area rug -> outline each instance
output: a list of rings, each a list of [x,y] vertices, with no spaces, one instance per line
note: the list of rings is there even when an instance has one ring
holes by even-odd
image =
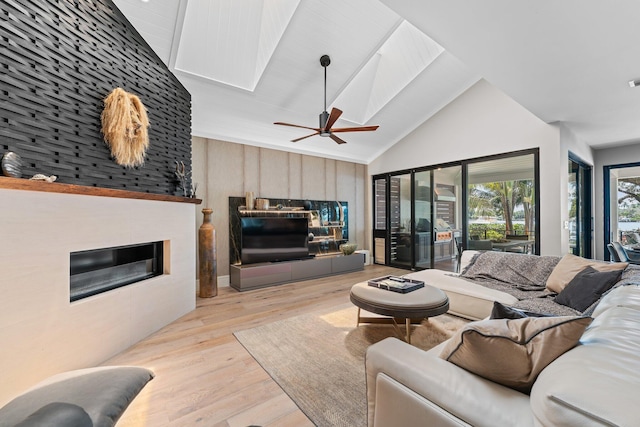
[[[356,328],[357,308],[348,303],[328,311],[302,315],[234,333],[237,339],[291,398],[312,422],[318,427],[341,426],[355,427],[366,426],[366,392],[364,356],[368,346],[389,336],[398,337],[393,325],[373,324],[362,324]],[[442,315],[414,327],[411,339],[414,346],[427,350],[445,340],[466,323],[463,319],[448,315]]]

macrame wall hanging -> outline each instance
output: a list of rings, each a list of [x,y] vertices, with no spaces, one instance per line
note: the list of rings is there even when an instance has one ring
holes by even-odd
[[[117,164],[128,167],[143,166],[146,152],[149,144],[148,131],[149,122],[146,109],[140,100],[136,95],[127,92],[120,88],[115,88],[104,100],[105,105],[101,117],[104,140],[110,148],[112,156]]]

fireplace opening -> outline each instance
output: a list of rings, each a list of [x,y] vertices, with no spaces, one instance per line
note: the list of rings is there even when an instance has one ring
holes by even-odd
[[[75,252],[70,253],[70,298],[71,302],[157,276],[163,274],[163,241]]]

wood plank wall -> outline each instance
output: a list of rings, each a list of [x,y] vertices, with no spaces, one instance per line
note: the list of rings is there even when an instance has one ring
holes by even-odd
[[[346,200],[349,204],[349,227],[350,241],[358,244],[360,249],[369,249],[365,231],[370,227],[366,218],[367,165],[239,144],[203,138],[193,137],[193,181],[198,183],[197,197],[203,199],[201,207],[197,209],[196,226],[201,226],[203,216],[200,208],[209,207],[213,209],[213,223],[216,228],[218,276],[225,276],[229,274],[228,243],[229,237],[228,196],[243,196],[248,191],[254,192],[256,197],[325,200]]]

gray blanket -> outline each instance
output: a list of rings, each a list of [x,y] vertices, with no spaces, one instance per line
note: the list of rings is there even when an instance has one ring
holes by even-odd
[[[507,293],[521,300],[530,298],[543,297],[551,293],[545,289],[546,280],[560,259],[560,257],[497,252],[486,251],[475,255],[461,274],[461,278],[486,287]]]

